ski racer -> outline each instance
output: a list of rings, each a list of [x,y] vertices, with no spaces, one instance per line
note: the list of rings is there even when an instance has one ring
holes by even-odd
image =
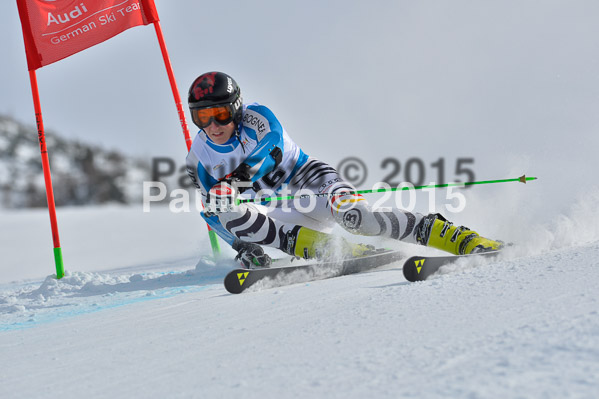
[[[194,140],[186,160],[187,172],[201,193],[205,209],[201,214],[211,228],[238,253],[236,258],[247,268],[268,267],[272,262],[261,246],[274,247],[290,255],[305,258],[356,257],[372,251],[372,246],[353,243],[328,233],[337,224],[350,233],[366,236],[379,236],[432,247],[456,254],[463,254],[500,249],[504,243],[485,238],[465,227],[454,225],[439,214],[422,215],[395,208],[372,209],[364,197],[353,193],[356,189],[342,178],[332,166],[308,155],[292,140],[281,123],[269,108],[257,103],[243,104],[240,88],[232,77],[222,72],[207,72],[196,78],[189,89],[188,102],[193,121],[200,130]],[[300,193],[327,194],[319,196],[306,196],[299,199],[264,203],[235,203],[239,194],[251,198]]]

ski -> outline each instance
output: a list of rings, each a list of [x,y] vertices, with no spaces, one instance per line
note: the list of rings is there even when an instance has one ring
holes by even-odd
[[[426,280],[430,276],[438,271],[442,266],[450,264],[462,259],[474,257],[493,257],[498,255],[502,251],[490,251],[475,254],[461,255],[435,256],[412,256],[404,262],[403,269],[403,273],[406,280],[413,282]]]
[[[235,294],[241,293],[261,281],[269,288],[324,279],[363,272],[387,264],[405,257],[402,252],[391,250],[378,250],[373,254],[360,257],[334,261],[312,263],[294,266],[265,268],[261,269],[235,269],[228,273],[224,280],[224,286],[228,292]]]

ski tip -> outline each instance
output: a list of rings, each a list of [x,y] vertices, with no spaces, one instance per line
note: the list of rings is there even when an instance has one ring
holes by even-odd
[[[427,258],[422,256],[413,256],[408,259],[404,262],[403,269],[403,274],[405,279],[410,282],[413,282],[425,280],[428,275],[421,274],[422,269]]]
[[[242,292],[249,284],[244,284],[248,278],[250,274],[250,269],[234,269],[227,274],[224,280],[224,285],[226,290],[230,293],[234,294],[238,294]]]

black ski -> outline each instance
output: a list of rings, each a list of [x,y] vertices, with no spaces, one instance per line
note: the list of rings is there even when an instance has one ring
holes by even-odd
[[[224,280],[224,285],[228,292],[236,294],[240,293],[259,282],[265,282],[268,288],[317,280],[362,272],[391,263],[404,257],[402,253],[398,251],[388,250],[378,250],[378,252],[371,255],[355,258],[341,260],[284,267],[278,267],[259,269],[236,269],[228,273]]]
[[[463,258],[484,256],[482,257],[492,257],[497,255],[502,251],[491,251],[481,253],[465,255],[433,256],[415,256],[411,257],[404,262],[403,269],[403,273],[406,279],[411,282],[426,280],[431,275],[437,272],[441,267],[455,262]]]

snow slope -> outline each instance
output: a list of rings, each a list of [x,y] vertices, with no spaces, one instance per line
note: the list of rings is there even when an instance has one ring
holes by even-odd
[[[369,273],[258,291],[237,296],[228,294],[221,285],[223,275],[235,265],[229,261],[196,260],[209,249],[200,241],[194,216],[172,214],[163,208],[142,216],[136,208],[100,208],[61,210],[62,224],[73,229],[79,223],[96,226],[98,238],[80,234],[81,246],[102,237],[109,240],[113,254],[126,253],[132,239],[157,221],[161,227],[138,253],[124,256],[129,266],[105,259],[103,263],[92,263],[90,253],[72,254],[68,276],[57,282],[52,276],[31,279],[30,274],[13,269],[20,259],[30,259],[18,231],[30,232],[40,216],[35,212],[2,213],[3,220],[13,220],[12,246],[1,266],[4,275],[11,273],[15,281],[4,281],[0,289],[0,398],[98,398],[105,397],[178,398],[212,397],[281,398],[303,397],[350,398],[444,397],[505,398],[596,398],[599,394],[599,290],[599,234],[596,196],[589,196],[548,225],[531,225],[536,235],[505,254],[505,258],[485,264],[449,266],[431,280],[410,285],[403,278],[399,263]],[[49,261],[35,271],[48,276]],[[162,253],[170,261],[148,260]],[[103,230],[118,223],[109,238]],[[167,254],[161,244],[173,247]],[[416,253],[422,248],[404,247]],[[78,243],[75,234],[69,240]]]
[[[166,284],[169,289],[156,292],[138,282],[123,283],[138,294],[135,302],[125,288],[119,294],[99,288],[94,299],[101,311],[37,324],[31,328],[2,332],[3,373],[2,397],[151,397],[329,397],[543,397],[594,397],[597,393],[599,328],[596,289],[599,242],[577,249],[500,262],[418,284],[407,284],[395,269],[236,296],[227,295],[219,284],[192,288]],[[83,297],[82,306],[91,306],[92,288],[83,286],[66,296]],[[139,295],[144,290],[151,300],[144,301]],[[39,296],[50,293],[46,283]],[[101,303],[123,304],[113,309]]]

